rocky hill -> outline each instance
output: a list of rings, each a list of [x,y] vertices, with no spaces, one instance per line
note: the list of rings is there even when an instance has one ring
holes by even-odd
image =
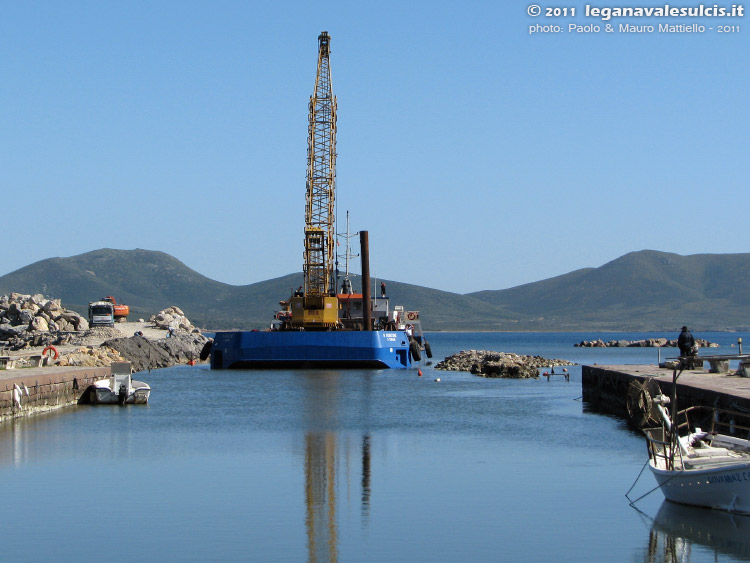
[[[646,250],[627,254],[600,267],[578,270],[565,275],[504,290],[473,293],[469,295],[501,309],[512,311],[529,319],[538,319],[538,326],[556,326],[570,331],[580,327],[622,330],[678,327],[683,324],[703,330],[741,329],[750,327],[750,286],[747,281],[750,270],[750,254],[707,254],[686,256]]]
[[[685,256],[645,250],[628,254],[600,267],[583,269],[545,280],[508,289],[484,291],[463,295],[385,279],[392,302],[420,312],[426,330],[643,330],[676,329],[684,323],[698,330],[750,329],[750,254],[709,254]],[[85,313],[88,302],[110,294],[131,307],[131,316],[147,318],[168,305],[178,305],[197,326],[211,329],[228,328],[262,328],[267,327],[280,299],[285,299],[302,281],[302,273],[297,273],[245,286],[234,286],[209,279],[194,271],[172,256],[157,251],[102,249],[67,258],[52,258],[35,263],[0,277],[0,294],[14,292],[59,297],[72,309]],[[355,275],[354,286],[360,286]]]

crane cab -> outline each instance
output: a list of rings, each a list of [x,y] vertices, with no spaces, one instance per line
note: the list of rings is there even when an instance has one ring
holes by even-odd
[[[333,296],[295,296],[290,299],[291,313],[291,324],[293,328],[312,330],[326,330],[338,327],[338,299]]]

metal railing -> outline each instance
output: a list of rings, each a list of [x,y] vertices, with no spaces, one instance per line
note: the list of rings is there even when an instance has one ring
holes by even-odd
[[[709,441],[711,435],[722,434],[750,440],[750,413],[743,413],[726,409],[703,406],[692,406],[677,412],[676,421],[670,430],[665,424],[660,427],[643,429],[647,439],[647,446],[649,457],[657,468],[669,470],[675,470],[675,459],[679,460],[679,467],[683,469],[682,460],[683,452],[678,441],[680,436],[686,436],[696,428],[700,427],[703,432],[707,432]]]

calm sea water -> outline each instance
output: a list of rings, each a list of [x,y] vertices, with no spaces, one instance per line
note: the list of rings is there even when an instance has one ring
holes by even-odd
[[[632,508],[624,496],[645,463],[645,441],[618,419],[590,412],[581,401],[580,366],[571,368],[571,380],[487,380],[464,373],[438,372],[428,365],[418,371],[211,371],[205,366],[184,366],[141,374],[153,388],[150,406],[82,407],[0,425],[0,482],[4,483],[1,507],[2,559],[25,561],[51,560],[350,561],[729,561],[750,559],[750,519],[670,505],[655,491]],[[487,349],[567,359],[582,364],[657,363],[656,349],[585,349],[572,346],[581,339],[668,336],[639,333],[437,333],[429,335],[435,361],[464,349]],[[723,344],[718,353],[734,352],[738,333],[703,333],[695,335]],[[647,493],[655,484],[646,471],[632,495]]]

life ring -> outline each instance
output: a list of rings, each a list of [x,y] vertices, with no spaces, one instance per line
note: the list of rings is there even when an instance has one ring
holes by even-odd
[[[408,312],[407,315],[407,319],[410,320],[414,320],[418,317],[417,316],[415,312]]]
[[[57,350],[54,346],[50,345],[49,345],[43,349],[42,354],[42,355],[46,355],[49,356],[48,351],[51,351],[55,354],[52,357],[53,360],[57,360],[59,358],[59,354]]]

